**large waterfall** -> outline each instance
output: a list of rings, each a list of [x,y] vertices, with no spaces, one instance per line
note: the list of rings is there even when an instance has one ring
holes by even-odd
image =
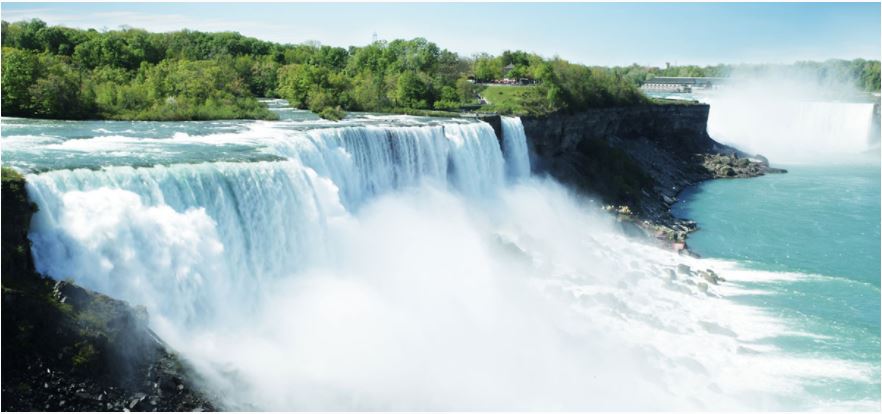
[[[705,100],[711,105],[708,121],[708,132],[714,139],[753,154],[759,153],[778,163],[835,162],[853,158],[869,152],[879,153],[878,125],[874,130],[872,122],[878,123],[878,118],[873,119],[874,103],[838,102],[750,95],[745,97],[710,97]]]
[[[86,286],[138,301],[181,323],[208,317],[226,319],[224,299],[234,297],[250,306],[259,301],[266,280],[279,277],[334,258],[333,246],[328,246],[328,227],[378,195],[428,182],[468,195],[488,194],[499,189],[504,181],[504,161],[492,129],[486,123],[450,124],[438,126],[321,128],[275,141],[273,151],[290,159],[276,162],[178,164],[148,168],[112,167],[97,170],[59,170],[29,177],[29,194],[42,207],[35,217],[32,237],[38,270],[60,278],[74,276]]]
[[[741,270],[735,264],[684,257],[625,237],[610,217],[548,178],[531,177],[524,129],[517,118],[503,119],[502,144],[488,124],[474,121],[365,116],[339,125],[315,120],[159,124],[77,123],[93,135],[40,133],[41,124],[5,122],[4,157],[28,171],[29,195],[39,206],[30,234],[38,271],[147,307],[154,330],[192,363],[224,408],[283,410],[501,410],[785,409],[853,407],[848,402],[824,400],[807,391],[807,383],[830,380],[872,381],[874,370],[863,365],[819,356],[785,354],[770,340],[780,336],[808,336],[784,320],[727,298],[746,291],[740,281],[789,277],[793,275]],[[715,268],[730,282],[709,286],[684,268]]]

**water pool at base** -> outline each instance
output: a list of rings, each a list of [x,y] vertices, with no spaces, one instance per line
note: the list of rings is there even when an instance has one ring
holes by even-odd
[[[689,236],[688,243],[691,249],[704,257],[734,261],[744,268],[768,272],[767,276],[736,282],[745,290],[736,301],[766,309],[816,335],[785,336],[773,339],[772,344],[794,353],[826,358],[838,358],[874,366],[876,383],[849,381],[820,381],[812,388],[819,396],[850,395],[857,400],[879,401],[880,323],[880,168],[877,162],[864,162],[850,165],[787,165],[789,173],[748,179],[710,181],[684,191],[673,210],[675,215],[692,219],[698,223],[699,230]]]

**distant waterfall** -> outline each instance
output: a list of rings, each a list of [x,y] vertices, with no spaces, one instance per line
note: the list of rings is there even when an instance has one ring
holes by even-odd
[[[856,103],[763,99],[734,99],[712,98],[707,100],[711,107],[708,122],[708,131],[712,138],[747,152],[765,155],[773,162],[815,162],[840,159],[859,155],[878,146],[879,137],[872,137],[873,103]]]
[[[512,117],[502,117],[503,141],[502,140],[503,152],[506,157],[506,167],[507,175],[512,179],[517,179],[529,176],[531,171],[529,156],[525,133],[520,118]]]

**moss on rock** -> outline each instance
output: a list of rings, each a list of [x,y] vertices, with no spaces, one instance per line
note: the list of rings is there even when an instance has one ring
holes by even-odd
[[[148,328],[146,310],[130,307],[126,303],[63,281],[54,281],[35,272],[28,235],[31,216],[37,210],[27,197],[25,179],[16,171],[3,167],[2,175],[2,411],[73,410],[77,411],[142,410],[176,411],[197,409],[212,410],[214,406],[192,386],[192,378],[186,364],[170,351]]]

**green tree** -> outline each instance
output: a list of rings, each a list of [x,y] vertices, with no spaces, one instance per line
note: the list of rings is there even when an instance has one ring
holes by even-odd
[[[40,67],[38,58],[33,52],[7,47],[2,47],[2,77],[2,109],[5,114],[19,116],[29,114],[31,101],[29,89],[40,75]]]
[[[502,66],[500,60],[485,54],[477,56],[474,63],[474,75],[476,80],[484,82],[502,78]]]
[[[478,93],[480,89],[480,86],[475,84],[465,77],[462,77],[456,81],[456,90],[460,101],[467,103],[477,98]]]
[[[28,88],[31,96],[31,109],[36,117],[74,119],[86,118],[92,115],[93,107],[92,101],[84,95],[80,75],[65,64],[55,63],[49,70],[47,76],[39,79]]]
[[[426,99],[427,91],[426,85],[415,72],[409,71],[404,73],[398,78],[396,92],[396,101],[401,107],[408,108],[423,109],[429,107]]]
[[[452,110],[460,108],[460,98],[456,88],[449,86],[444,86],[441,90],[440,99],[434,102],[434,108],[441,110]]]

